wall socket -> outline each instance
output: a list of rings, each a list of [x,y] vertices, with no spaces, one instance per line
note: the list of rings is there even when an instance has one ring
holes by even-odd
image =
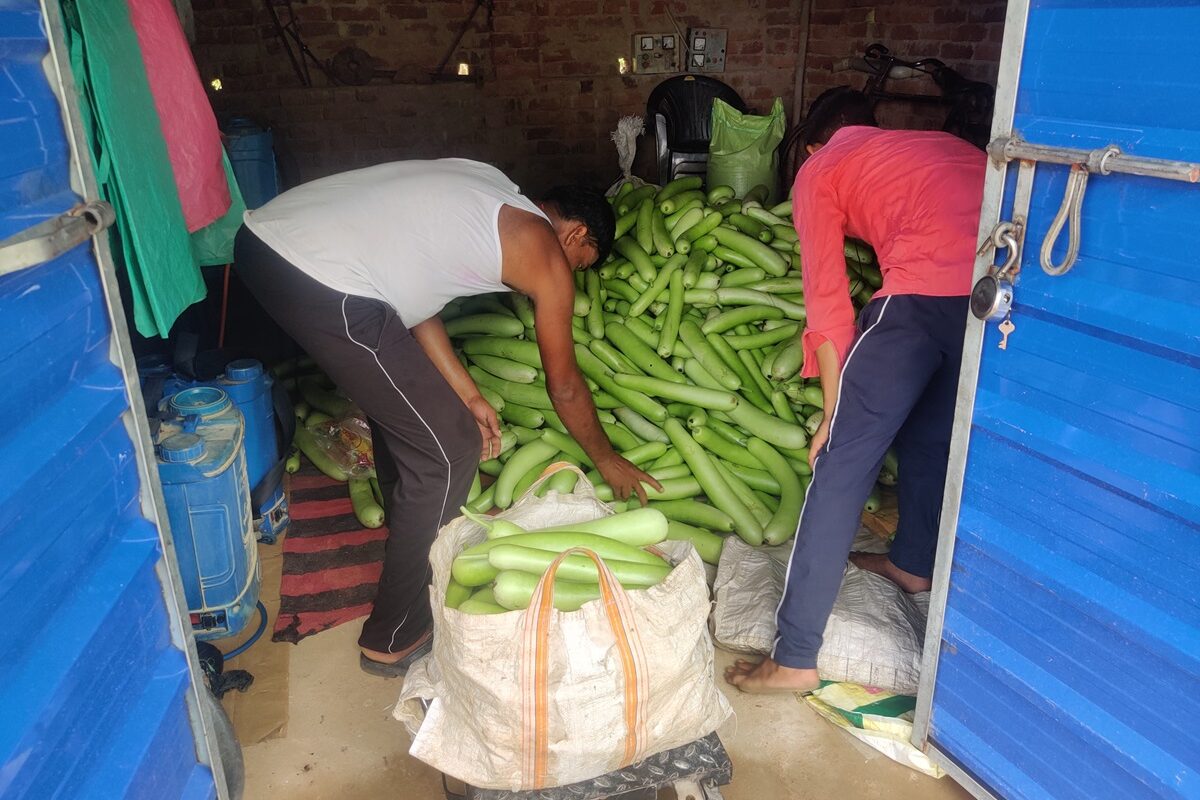
[[[680,60],[684,43],[675,32],[668,33],[636,33],[632,34],[633,72],[639,74],[675,73],[680,71]]]
[[[692,72],[702,72],[723,73],[725,69],[727,36],[727,29],[711,28],[693,28],[688,31],[688,49],[686,70]]]

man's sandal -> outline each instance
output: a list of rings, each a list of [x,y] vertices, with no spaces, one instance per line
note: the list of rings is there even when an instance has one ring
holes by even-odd
[[[390,678],[403,677],[411,666],[418,660],[431,652],[432,646],[432,635],[425,642],[420,645],[412,652],[395,662],[391,663],[380,662],[370,658],[360,652],[360,668],[366,673],[380,677]]]

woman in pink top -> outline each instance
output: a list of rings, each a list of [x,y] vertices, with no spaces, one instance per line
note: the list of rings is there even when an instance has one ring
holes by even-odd
[[[802,136],[807,157],[793,188],[794,216],[801,246],[803,283],[808,317],[803,339],[805,358],[802,376],[821,378],[826,416],[809,446],[813,471],[777,616],[778,634],[772,656],[757,664],[740,660],[725,673],[728,681],[746,692],[810,691],[818,687],[817,656],[863,507],[889,446],[896,445],[902,476],[899,485],[900,524],[889,555],[852,554],[856,566],[884,575],[910,593],[930,589],[970,289],[986,155],[947,133],[879,130],[869,101],[862,93],[843,87],[823,93],[811,106]],[[855,323],[843,251],[844,237],[859,237],[876,249],[884,283]]]

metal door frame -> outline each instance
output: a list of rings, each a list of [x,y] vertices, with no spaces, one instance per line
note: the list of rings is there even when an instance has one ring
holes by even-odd
[[[170,625],[171,642],[184,653],[188,665],[190,689],[186,697],[198,762],[205,764],[211,769],[218,800],[228,800],[229,794],[213,723],[200,699],[202,692],[207,692],[196,651],[162,493],[123,305],[119,293],[115,265],[106,235],[102,232],[92,237],[93,253],[97,266],[111,329],[109,358],[122,372],[128,408],[122,414],[122,419],[135,451],[140,482],[139,490],[142,514],[157,527],[162,554],[156,566]],[[72,188],[88,202],[100,198],[87,137],[78,108],[80,100],[67,53],[64,22],[58,0],[40,0],[49,48],[43,68],[52,91],[57,95],[71,152]]]
[[[981,784],[948,754],[929,741],[935,689],[961,502],[986,323],[968,314],[943,503],[915,716],[911,741],[959,783],[978,798],[995,798],[994,794]],[[1010,0],[1007,9],[991,138],[1008,137],[1012,132],[1030,5],[1030,0]],[[1001,217],[1009,161],[989,159],[984,186],[977,244],[984,245]],[[976,257],[973,281],[982,277],[994,263],[994,253],[989,250]]]

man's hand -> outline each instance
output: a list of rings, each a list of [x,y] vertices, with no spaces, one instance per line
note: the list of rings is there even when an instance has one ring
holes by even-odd
[[[412,334],[431,361],[457,395],[467,407],[479,426],[482,440],[480,460],[488,460],[497,456],[500,450],[500,431],[496,413],[482,396],[470,375],[456,356],[441,319],[435,316],[412,327]]]
[[[829,417],[825,417],[811,438],[809,444],[809,451],[808,460],[810,467],[813,467],[817,458],[827,442],[829,435]]]
[[[499,455],[501,444],[501,436],[497,416],[491,405],[479,394],[467,400],[466,404],[480,428],[482,443],[480,460],[489,460]]]
[[[627,500],[635,491],[643,507],[647,504],[647,497],[643,482],[650,484],[658,491],[662,491],[661,483],[618,454],[614,453],[611,456],[597,463],[597,468],[612,490],[616,499]]]

